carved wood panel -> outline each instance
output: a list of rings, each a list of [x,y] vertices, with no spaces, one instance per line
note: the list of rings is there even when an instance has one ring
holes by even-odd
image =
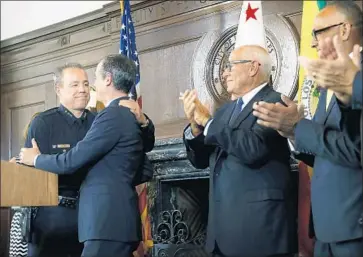
[[[36,103],[30,105],[18,107],[10,109],[10,115],[11,122],[10,126],[11,138],[10,147],[11,156],[15,156],[19,153],[20,149],[25,143],[25,131],[27,127],[31,117],[36,113],[42,112],[45,108],[44,101]]]
[[[197,41],[193,41],[171,46],[169,47],[150,51],[140,55],[141,75],[141,82],[140,87],[143,97],[143,106],[144,110],[153,120],[155,124],[158,124],[168,122],[182,118],[184,118],[184,114],[182,106],[178,100],[179,93],[191,88],[190,74],[190,70],[192,63],[192,58]]]
[[[1,109],[2,110],[1,115],[1,134],[2,138],[1,151],[2,159],[6,160],[18,154],[24,142],[23,137],[24,128],[29,122],[32,116],[36,113],[52,107],[56,105],[56,97],[52,85],[43,84],[19,90],[7,92],[2,94]]]

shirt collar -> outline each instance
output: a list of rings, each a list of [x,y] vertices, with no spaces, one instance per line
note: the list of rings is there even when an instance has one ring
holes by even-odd
[[[115,98],[108,102],[106,106],[104,107],[107,107],[111,105],[115,105],[117,101],[124,100],[128,100],[131,98],[128,96],[121,96],[123,97],[119,97]]]
[[[264,88],[267,84],[267,82],[264,83],[250,91],[243,96],[242,97],[243,102],[243,106],[245,106],[253,99],[256,94]]]
[[[60,105],[58,109],[64,116],[69,124],[71,125],[76,122],[79,121],[84,121],[86,119],[87,115],[87,110],[84,110],[80,118],[75,117],[67,108],[62,105]]]

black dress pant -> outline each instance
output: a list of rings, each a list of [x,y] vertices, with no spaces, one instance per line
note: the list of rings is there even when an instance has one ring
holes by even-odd
[[[78,210],[58,206],[60,207],[40,207],[35,219],[33,221],[33,227],[32,242],[28,244],[28,257],[79,257],[83,248],[83,244],[78,241]]]
[[[239,257],[237,256],[227,256],[222,253],[219,248],[217,242],[215,242],[215,246],[214,250],[212,254],[213,257]],[[292,257],[295,255],[293,254],[276,254],[278,255],[274,255],[260,256],[263,257]]]
[[[139,244],[139,242],[121,242],[117,241],[95,240],[89,240],[84,242],[84,248],[81,257],[132,257],[134,252],[137,248]]]

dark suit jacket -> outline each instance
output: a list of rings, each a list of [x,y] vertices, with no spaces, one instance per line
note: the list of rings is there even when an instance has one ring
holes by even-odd
[[[359,223],[362,207],[363,200],[362,195],[362,173],[360,151],[361,140],[359,133],[360,129],[359,127],[360,111],[349,108],[340,108],[335,96],[333,96],[326,112],[326,102],[327,94],[325,90],[321,90],[318,106],[313,121],[304,119],[297,124],[295,131],[295,148],[302,154],[295,156],[314,168],[311,183],[311,198],[312,206],[313,226],[316,238],[321,241],[326,242],[338,242],[362,237],[362,229]]]
[[[153,171],[154,173],[153,167],[147,155],[145,153],[144,155],[144,159],[139,168],[134,179],[134,180],[133,184],[136,186],[149,181],[153,178]],[[147,127],[143,128],[141,128],[144,147],[144,153],[152,151],[153,148],[155,143],[155,128],[151,119],[145,114],[145,115],[149,121],[149,123]]]
[[[363,101],[363,93],[362,86],[363,88],[362,81],[362,71],[359,71],[356,76],[353,83],[353,90],[352,101],[352,105],[353,109],[362,109]]]
[[[352,108],[355,109],[362,109],[363,102],[362,79],[362,70],[360,70],[356,75],[353,82],[352,97]],[[363,63],[363,53],[361,50],[361,67]]]
[[[231,126],[228,124],[234,107],[235,102],[226,104],[217,111],[205,137],[201,134],[193,140],[184,140],[188,158],[196,168],[205,168],[210,167],[210,189],[209,212],[206,247],[210,252],[214,249],[216,241],[223,254],[229,256],[248,257],[287,253],[296,251],[296,226],[293,205],[290,200],[291,190],[289,186],[290,179],[289,150],[287,140],[274,131],[257,125],[256,117],[252,115],[252,106],[255,101],[277,102],[281,100],[280,95],[269,86],[265,86],[244,108],[236,120]]]
[[[80,242],[97,239],[128,242],[141,240],[140,214],[138,208],[138,197],[133,184],[134,177],[144,156],[142,133],[134,116],[127,108],[118,106],[118,98],[98,114],[84,139],[67,153],[55,155],[39,155],[36,162],[36,168],[60,174],[68,174],[74,172],[87,164],[93,164],[81,186],[79,204],[79,238]]]

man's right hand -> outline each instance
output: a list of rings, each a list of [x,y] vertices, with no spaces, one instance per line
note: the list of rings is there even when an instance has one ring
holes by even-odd
[[[144,125],[147,123],[147,119],[143,112],[142,111],[138,103],[135,101],[131,99],[127,100],[124,99],[119,101],[119,105],[130,109],[130,110],[135,116],[137,120],[140,125]]]
[[[300,63],[304,68],[307,75],[311,77],[320,87],[334,91],[337,98],[343,103],[349,105],[352,93],[352,88],[354,79],[357,73],[361,69],[360,65],[361,61],[360,49],[360,45],[355,45],[353,50],[352,57],[349,56],[349,52],[344,47],[342,40],[337,36],[332,39],[327,39],[320,44],[321,50],[319,54],[321,59],[310,59],[306,57],[300,57]]]
[[[193,136],[197,136],[202,132],[197,123],[195,122],[194,115],[195,110],[196,106],[195,101],[197,98],[195,90],[187,90],[183,93],[181,93],[179,98],[183,103],[184,111],[187,118],[189,120],[192,131]]]

